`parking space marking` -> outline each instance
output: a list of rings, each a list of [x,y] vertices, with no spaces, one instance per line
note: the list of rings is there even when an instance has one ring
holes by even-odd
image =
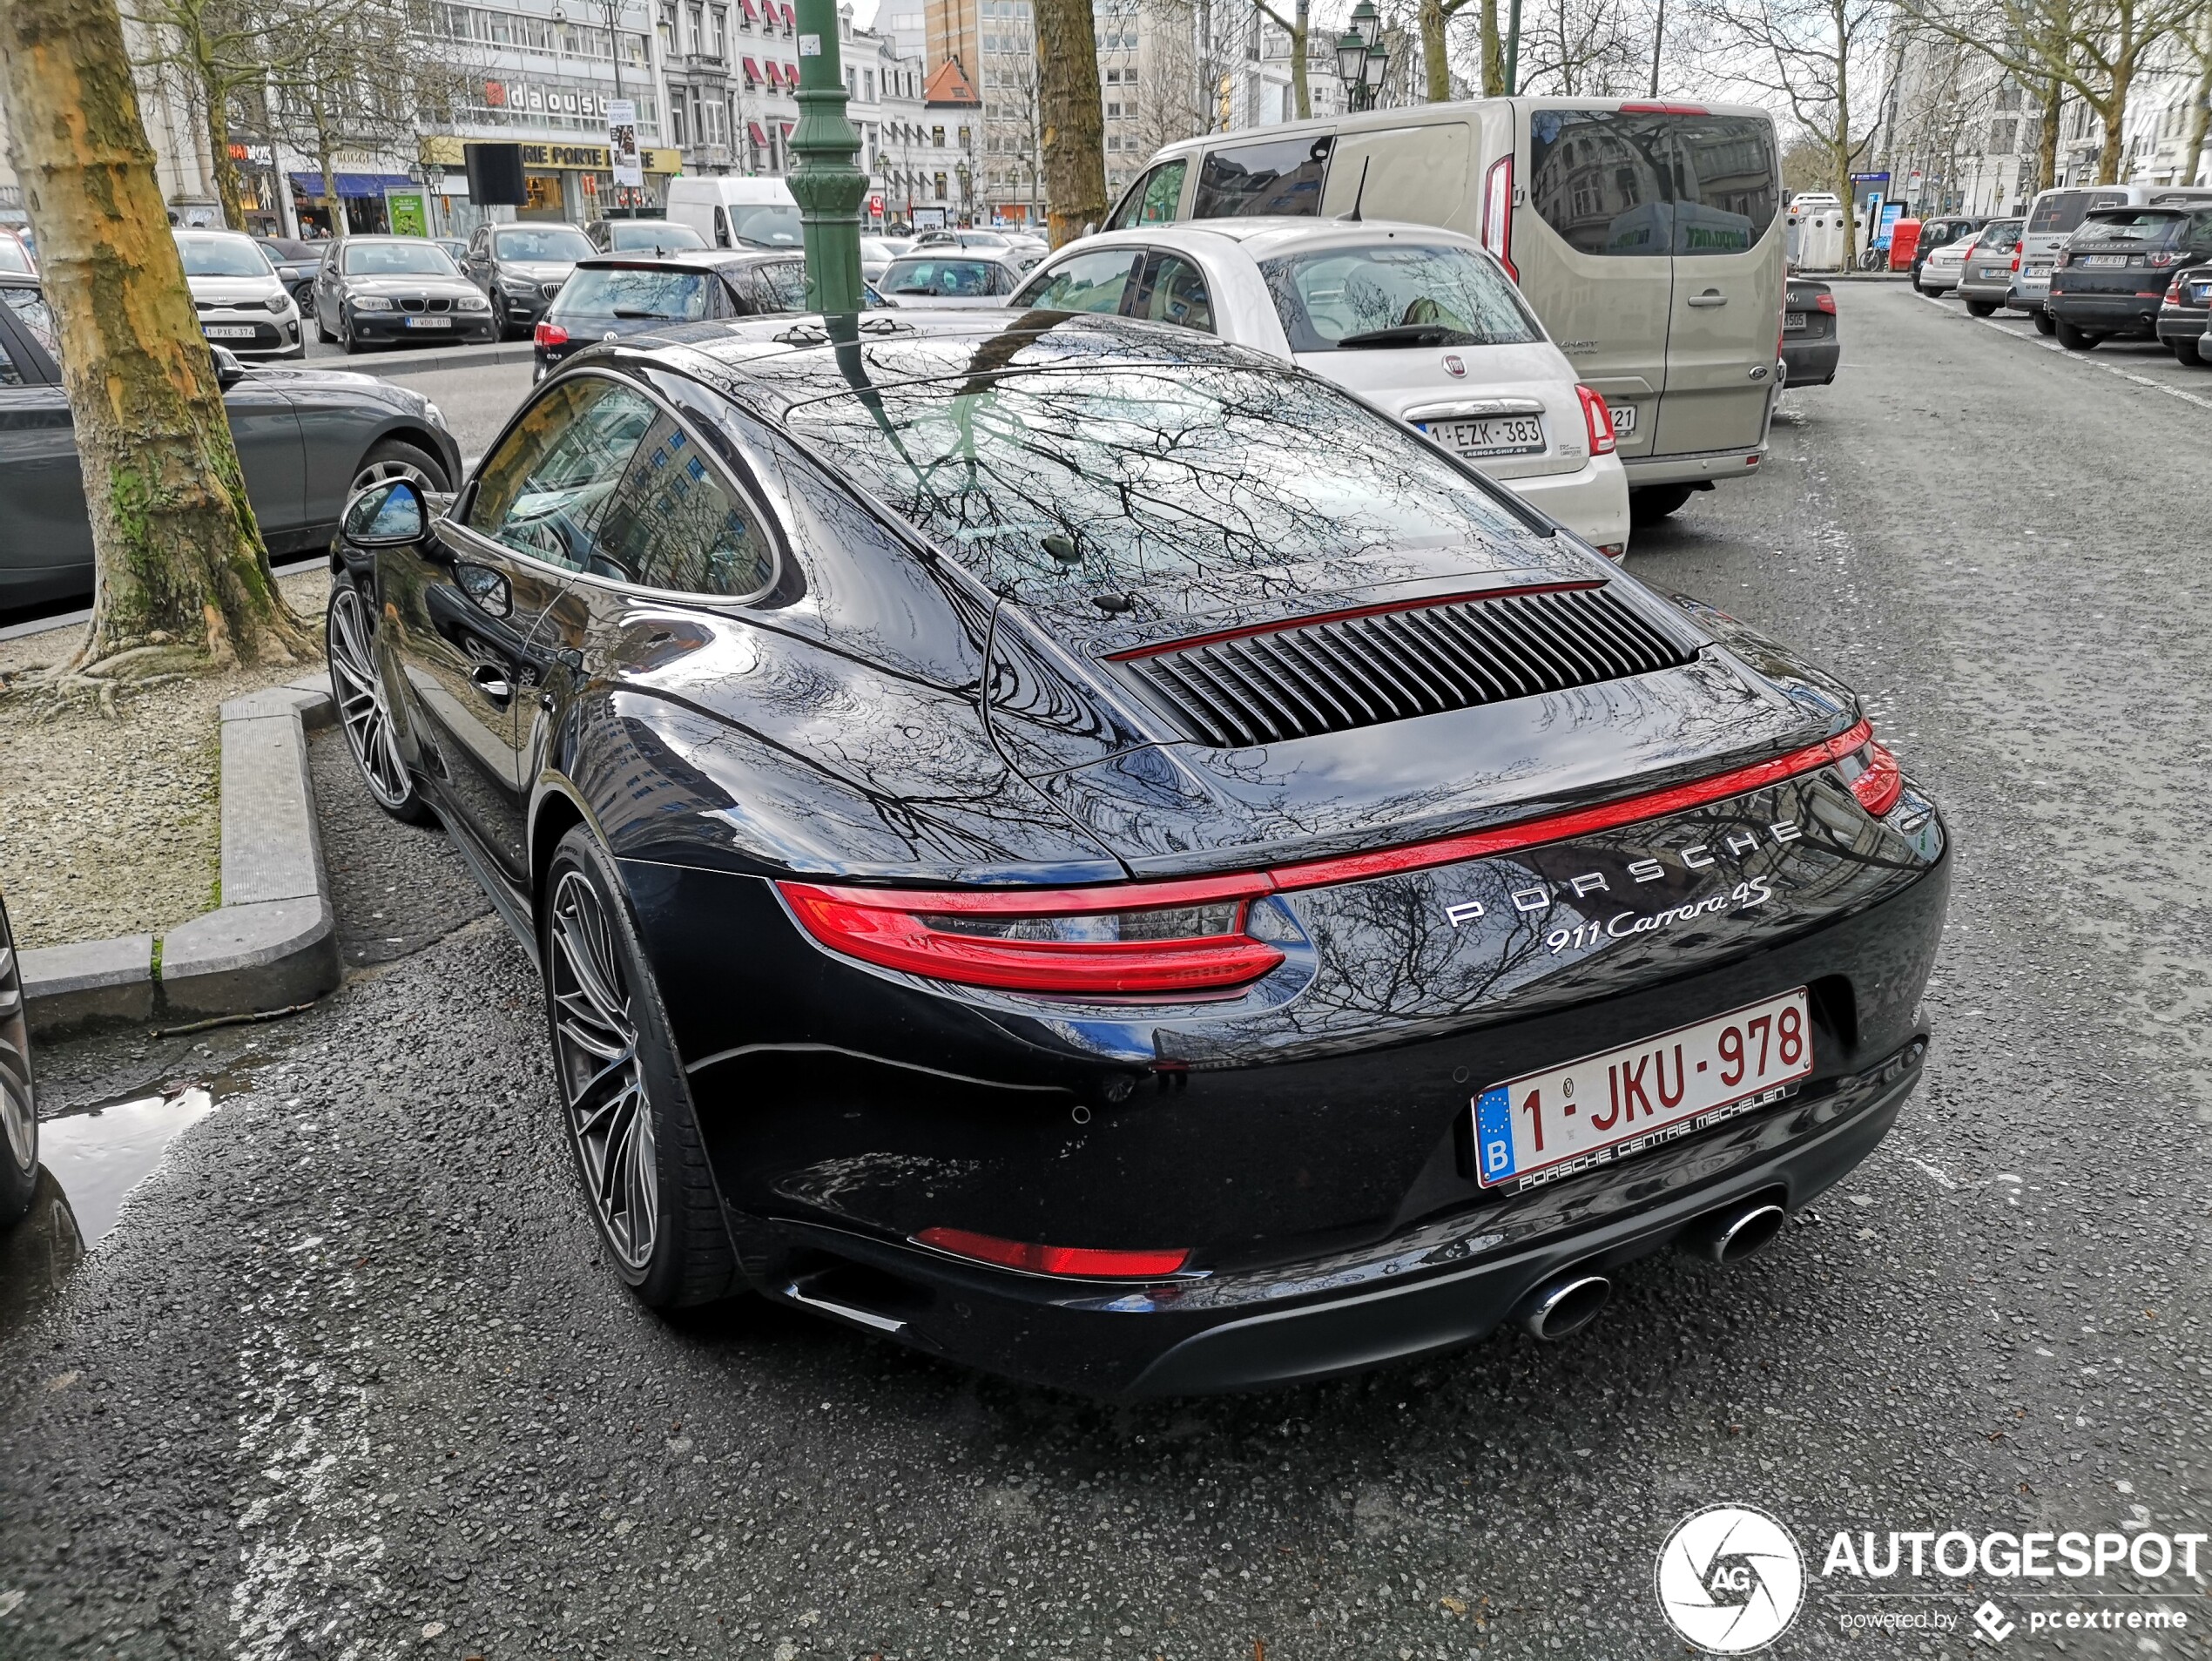
[[[2113,363],[2099,361],[2068,351],[2054,340],[2033,336],[2033,344],[2086,366],[2108,373],[2130,382],[2166,395],[2198,408],[2212,411],[2212,398],[2154,380]],[[2029,339],[1991,319],[1975,320],[2011,339]]]

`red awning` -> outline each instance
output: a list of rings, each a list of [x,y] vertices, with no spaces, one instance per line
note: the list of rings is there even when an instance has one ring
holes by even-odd
[[[749,122],[748,126],[751,138],[754,145],[765,147],[769,143],[767,132],[759,122]]]
[[[787,3],[783,6],[783,17],[787,25],[795,28],[796,21],[795,6]]]
[[[758,21],[759,14],[754,0],[742,0],[744,12],[748,19]]]
[[[782,133],[786,142],[790,139],[795,129],[794,124],[787,122],[779,123],[781,128]]]
[[[746,57],[743,61],[743,68],[749,84],[758,83],[762,78],[760,70],[755,60]]]

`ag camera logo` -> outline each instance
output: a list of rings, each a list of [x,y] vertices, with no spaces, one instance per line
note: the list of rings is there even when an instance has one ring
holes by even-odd
[[[1800,1550],[1786,1528],[1772,1516],[1754,1508],[1718,1503],[1692,1514],[1677,1524],[1661,1548],[1656,1571],[1657,1599],[1669,1622],[1683,1638],[1702,1651],[1720,1655],[1746,1654],[1768,1647],[1786,1632],[1803,1603],[1805,1569]]]

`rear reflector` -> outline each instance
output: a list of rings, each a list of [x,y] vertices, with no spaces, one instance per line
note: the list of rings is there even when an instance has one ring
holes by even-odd
[[[1049,1275],[1122,1279],[1147,1279],[1173,1274],[1181,1269],[1190,1255],[1186,1248],[1129,1251],[1059,1246],[1012,1241],[960,1229],[931,1227],[913,1237],[915,1243],[966,1259],[1027,1273]]]

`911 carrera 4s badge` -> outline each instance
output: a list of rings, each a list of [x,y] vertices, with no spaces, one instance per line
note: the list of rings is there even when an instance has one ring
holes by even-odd
[[[1481,1185],[1534,1185],[1670,1141],[1784,1097],[1813,1069],[1812,1045],[1805,988],[1620,1048],[1492,1086],[1474,1099],[1477,1177]]]

